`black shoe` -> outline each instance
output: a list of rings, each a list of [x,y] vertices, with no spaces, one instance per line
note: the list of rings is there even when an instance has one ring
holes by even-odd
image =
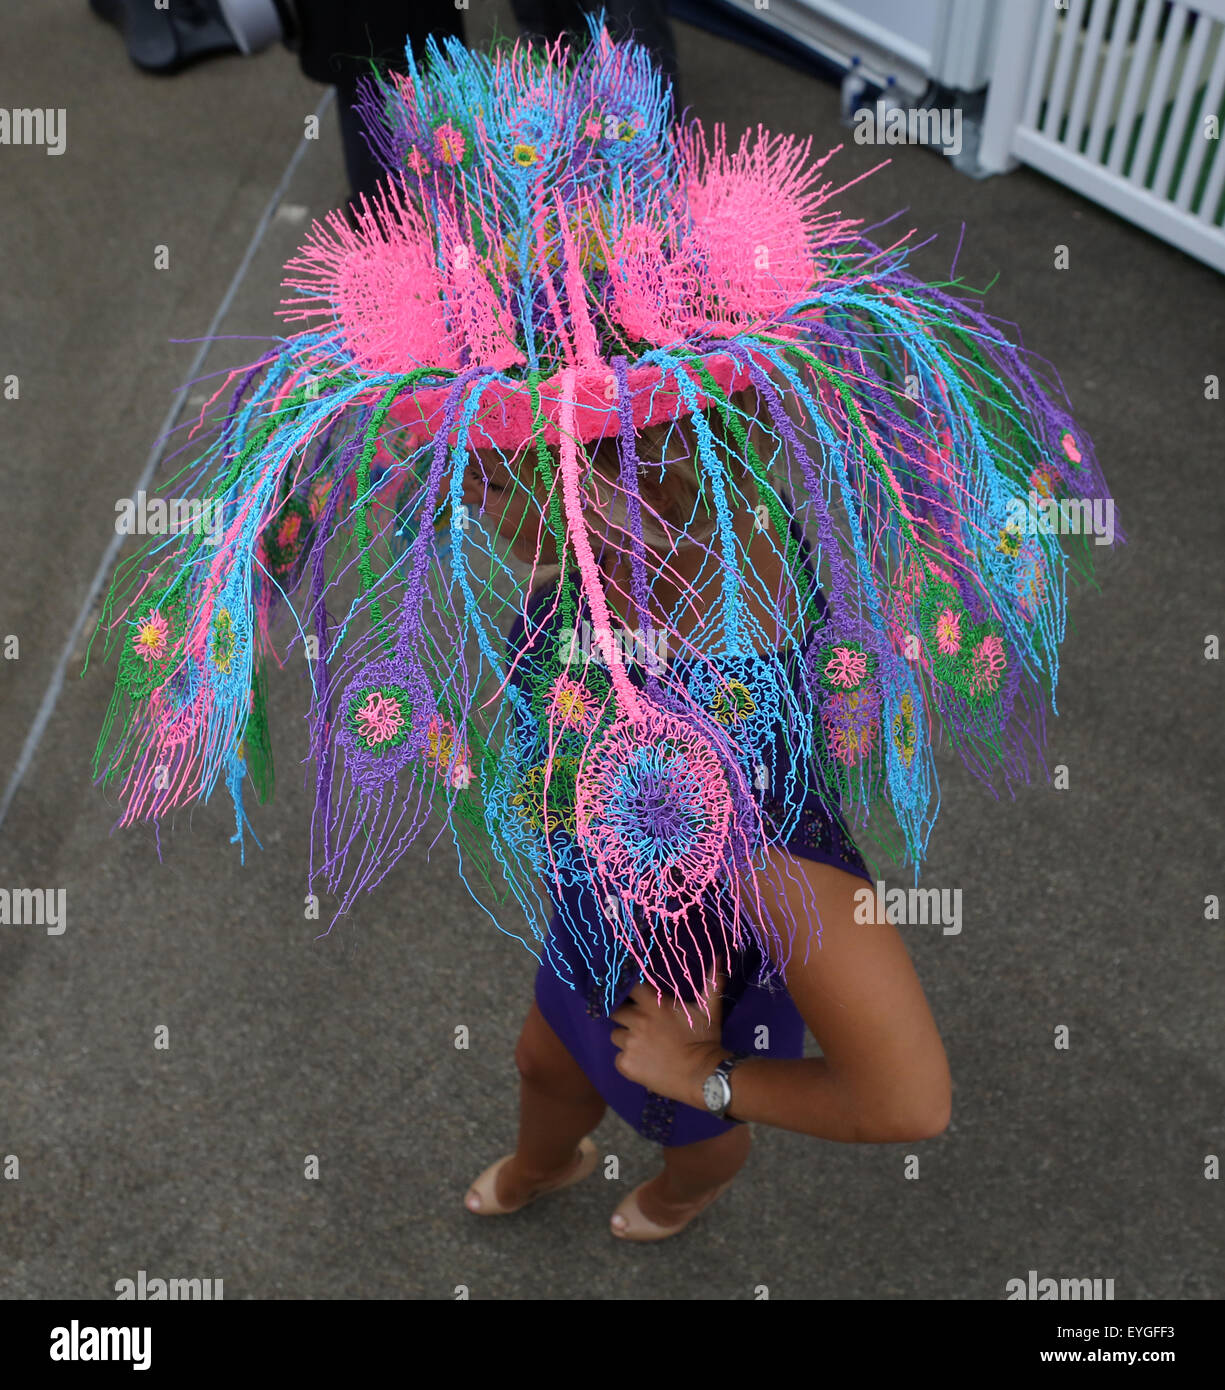
[[[217,0],[174,0],[170,9],[156,9],[149,0],[90,0],[92,11],[121,30],[130,60],[143,71],[172,75],[202,60],[241,50],[222,15]]]

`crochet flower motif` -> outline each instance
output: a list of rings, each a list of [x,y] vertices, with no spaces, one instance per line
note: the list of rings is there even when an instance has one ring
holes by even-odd
[[[1048,467],[1040,464],[1030,475],[1028,480],[1031,488],[1044,498],[1054,497],[1056,490],[1056,478],[1054,472]]]
[[[371,690],[366,695],[365,702],[354,711],[354,720],[357,726],[359,735],[369,748],[390,744],[405,727],[404,701],[381,690]]]
[[[188,621],[183,600],[176,588],[159,590],[145,598],[127,620],[129,632],[120,650],[120,667],[116,682],[134,700],[143,700],[155,694],[175,673],[173,668],[182,668],[183,645]],[[189,690],[179,688],[173,701],[176,707],[190,699]]]
[[[212,659],[214,667],[222,674],[229,673],[237,645],[237,641],[230,612],[225,608],[220,608],[214,623],[212,647]]]
[[[833,648],[832,654],[823,667],[825,676],[830,685],[845,690],[851,690],[858,686],[869,673],[869,662],[867,654],[854,648],[840,645]]]
[[[961,615],[951,608],[945,608],[937,617],[935,628],[938,649],[941,655],[954,655],[961,649]]]
[[[1006,555],[1010,558],[1015,558],[1020,551],[1022,543],[1022,533],[1019,526],[1014,522],[1009,522],[1001,531],[998,538],[997,551]]]
[[[432,769],[445,774],[449,773],[451,784],[461,789],[466,789],[472,776],[472,770],[467,745],[458,738],[458,732],[453,722],[435,715],[431,720],[427,733],[427,746],[421,749],[421,756]],[[457,746],[459,751],[456,757]]]
[[[445,771],[449,765],[454,751],[455,737],[455,727],[451,721],[435,717],[431,719],[427,734],[427,747],[422,750],[422,757],[426,759],[432,767]]]
[[[969,679],[969,688],[974,695],[989,695],[995,693],[1007,664],[1006,654],[1002,640],[995,634],[987,634],[973,650],[971,660],[972,669]]]
[[[576,790],[576,823],[580,847],[595,858],[603,891],[617,893],[656,912],[679,913],[698,900],[719,870],[733,810],[727,777],[709,741],[669,714],[652,710],[646,727],[621,719],[610,728],[583,763]]]
[[[462,131],[450,122],[446,122],[435,129],[434,134],[435,151],[439,160],[445,165],[456,165],[463,161],[467,147],[466,139]]]
[[[648,753],[633,766],[612,804],[613,812],[649,851],[663,859],[689,851],[707,820],[698,784],[686,776],[683,759],[655,759]]]
[[[582,683],[567,675],[561,674],[549,689],[546,705],[550,723],[559,722],[567,728],[585,731],[590,729],[597,719],[598,711],[592,692]]]
[[[1079,465],[1082,461],[1082,455],[1078,448],[1075,438],[1070,432],[1065,432],[1062,436],[1060,442],[1065,453],[1072,462]]]
[[[519,167],[526,168],[530,167],[536,163],[538,158],[538,151],[535,145],[524,142],[519,142],[514,145],[512,152],[512,158]]]
[[[743,682],[733,679],[714,695],[710,708],[714,719],[721,724],[729,726],[742,722],[756,712],[756,705],[748,688]]]
[[[589,739],[611,716],[610,686],[606,676],[595,667],[582,668],[576,665],[574,640],[572,634],[569,639],[560,639],[557,653],[533,654],[523,667],[525,689],[530,695],[530,706],[537,735],[550,744],[565,736],[577,734]],[[574,673],[582,669],[581,676]]]
[[[907,767],[911,765],[916,750],[917,732],[914,716],[914,702],[908,691],[902,696],[898,713],[893,722],[892,731],[894,747]]]
[[[879,694],[869,686],[833,694],[822,714],[830,751],[837,760],[847,766],[859,762],[875,745],[879,732]]]
[[[169,625],[166,619],[158,609],[152,609],[137,626],[133,639],[134,650],[148,665],[164,659],[167,653],[169,636]]]
[[[362,792],[384,795],[393,778],[412,763],[419,764],[418,755],[426,748],[428,724],[440,711],[411,649],[403,656],[383,657],[356,673],[340,698],[341,717],[337,740],[345,756],[347,774]]]

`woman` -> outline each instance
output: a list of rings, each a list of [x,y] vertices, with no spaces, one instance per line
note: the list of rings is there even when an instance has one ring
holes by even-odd
[[[870,877],[834,817],[819,802],[809,808],[796,841],[770,851],[772,874],[758,875],[769,918],[822,926],[820,948],[786,953],[776,941],[769,961],[785,979],[786,993],[751,981],[762,962],[756,946],[734,954],[710,995],[711,1018],[691,1027],[679,1004],[626,977],[623,1002],[607,1016],[598,1006],[598,989],[570,988],[547,960],[537,974],[536,993],[514,1055],[522,1079],[517,1150],[476,1179],[465,1200],[470,1212],[501,1215],[590,1174],[598,1156],[588,1137],[610,1104],[642,1134],[663,1144],[664,1169],[624,1199],[611,1218],[614,1236],[651,1241],[677,1233],[725,1189],[748,1157],[751,1121],[842,1142],[910,1142],[933,1137],[948,1126],[951,1085],[946,1055],[914,968],[894,925],[855,923],[855,894]],[[681,595],[700,596],[719,562],[708,542],[712,524],[685,526],[698,492],[692,426],[684,419],[671,429],[656,426],[638,435],[639,458],[671,459],[656,481],[644,476],[639,485],[649,512],[651,600],[662,616],[660,627],[702,644],[704,620]],[[463,499],[518,560],[536,567],[537,584],[528,611],[536,620],[548,605],[556,564],[542,573],[539,560],[556,561],[556,548],[543,524],[548,502],[534,472],[527,487],[522,463],[484,450],[466,473]],[[601,570],[612,610],[625,631],[632,631],[629,566],[616,466],[607,448],[594,450],[596,511],[606,517]],[[780,597],[789,591],[777,548],[749,510],[737,511],[735,526],[755,618],[779,638]],[[722,1121],[707,1109],[702,1088],[720,1062],[748,1051],[730,1077],[732,1098]],[[584,986],[598,985],[554,918],[549,946]],[[510,633],[511,656],[556,642],[556,624],[542,624],[527,644],[522,617]],[[602,919],[591,893],[578,891],[569,906],[597,929]],[[820,1059],[801,1057],[805,1025],[821,1045]],[[687,457],[675,459],[677,436],[691,449]],[[752,411],[751,391],[736,402]]]
[[[844,828],[919,871],[940,803],[934,750],[951,744],[982,781],[1011,788],[1041,758],[1067,614],[1067,579],[1093,573],[1093,542],[1023,526],[1035,499],[1110,500],[1090,441],[1022,351],[978,307],[906,270],[907,234],[881,248],[828,204],[835,191],[805,142],[759,130],[736,141],[676,122],[669,87],[646,51],[594,28],[581,50],[518,44],[475,55],[453,41],[378,85],[368,131],[390,174],[353,229],[333,214],[286,266],[284,316],[309,324],[243,372],[193,483],[226,520],[220,543],[156,538],[118,572],[100,622],[120,659],[94,767],[120,794],[123,824],[162,820],[225,783],[242,847],[248,783],[264,798],[272,785],[265,682],[276,606],[305,582],[311,633],[310,756],[317,770],[307,890],[330,896],[336,922],[439,820],[453,833],[463,883],[480,876],[508,910],[490,918],[544,947],[533,1005],[517,1050],[523,1094],[518,1147],[475,1182],[468,1208],[498,1214],[589,1173],[597,1156],[588,1135],[608,1105],[665,1149],[665,1171],[625,1200],[612,1226],[623,1239],[657,1239],[681,1229],[739,1170],[752,1121],[846,1142],[915,1141],[947,1125],[951,1081],[938,1034],[896,931],[855,911],[869,873]],[[511,551],[534,573],[508,577],[521,615],[506,655],[484,599],[509,567],[492,551]],[[618,659],[618,629],[641,634],[644,659]],[[579,631],[607,658],[606,672],[575,657]],[[802,1058],[805,1025],[825,1055]]]

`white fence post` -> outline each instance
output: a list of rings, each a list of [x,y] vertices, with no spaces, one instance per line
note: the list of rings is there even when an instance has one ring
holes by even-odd
[[[1016,168],[1019,162],[1012,152],[1012,139],[1020,121],[1033,70],[1032,61],[1037,46],[1038,30],[1044,6],[1043,0],[1009,0],[1000,17],[991,77],[981,128],[977,156],[980,172],[986,174],[1006,173]],[[1054,0],[1045,0],[1049,10],[1046,23],[1054,24]]]

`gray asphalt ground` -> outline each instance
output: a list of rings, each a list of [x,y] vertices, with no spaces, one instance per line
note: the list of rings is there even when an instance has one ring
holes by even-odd
[[[837,122],[834,88],[686,26],[678,37],[687,98],[702,118],[813,134],[818,152],[847,139],[829,172],[846,179],[888,155],[891,162],[840,200],[869,224],[891,215],[939,239],[912,262],[926,278],[945,278],[965,222],[958,272],[973,287],[997,278],[986,304],[1057,366],[1110,479],[1129,545],[1102,560],[1099,587],[1074,597],[1050,757],[1070,770],[1067,791],[1037,784],[997,802],[947,758],[928,881],[964,890],[964,929],[903,928],[948,1048],[956,1089],[949,1131],[921,1145],[841,1145],[756,1127],[753,1157],[732,1189],[678,1239],[650,1248],[616,1242],[606,1222],[620,1196],[657,1169],[658,1150],[609,1113],[595,1137],[621,1168],[504,1220],[478,1220],[461,1206],[467,1183],[514,1142],[518,1101],[513,1047],[530,999],[535,959],[478,917],[445,852],[409,854],[363,907],[324,940],[303,913],[308,798],[295,766],[304,754],[302,670],[291,663],[272,679],[277,799],[254,814],[264,846],[240,866],[225,796],[178,819],[158,856],[148,828],[110,834],[116,807],[90,785],[90,762],[113,674],[93,664],[83,681],[81,639],[0,834],[0,886],[67,889],[67,930],[0,926],[0,1291],[6,1299],[110,1298],[124,1276],[222,1278],[227,1299],[454,1298],[634,1299],[803,1299],[1000,1299],[1013,1276],[1112,1277],[1117,1299],[1209,1299],[1225,1294],[1225,1184],[1205,1179],[1206,1156],[1225,1153],[1224,926],[1204,918],[1204,895],[1222,892],[1222,663],[1204,659],[1205,636],[1224,628],[1221,489],[1225,404],[1205,398],[1205,376],[1225,372],[1225,286],[1212,271],[1029,170],[975,183],[926,149],[857,147]],[[82,0],[48,0],[4,17],[4,104],[68,109],[66,152],[0,146],[0,376],[19,375],[20,398],[0,401],[4,505],[0,513],[0,634],[19,637],[18,657],[0,661],[0,782],[10,779],[114,531],[115,501],[130,495],[216,312],[236,285],[217,333],[276,336],[280,272],[313,219],[339,203],[345,188],[334,109],[324,110],[320,140],[303,142],[304,121],[325,96],[283,48],[215,61],[167,80],[140,74]],[[259,341],[214,348],[203,372],[254,359]],[[473,0],[476,37],[507,12]],[[156,245],[169,247],[170,269],[154,270]],[[303,1179],[309,1154],[319,1155],[320,1180]],[[472,1030],[469,1050],[452,1045],[459,1024]]]

